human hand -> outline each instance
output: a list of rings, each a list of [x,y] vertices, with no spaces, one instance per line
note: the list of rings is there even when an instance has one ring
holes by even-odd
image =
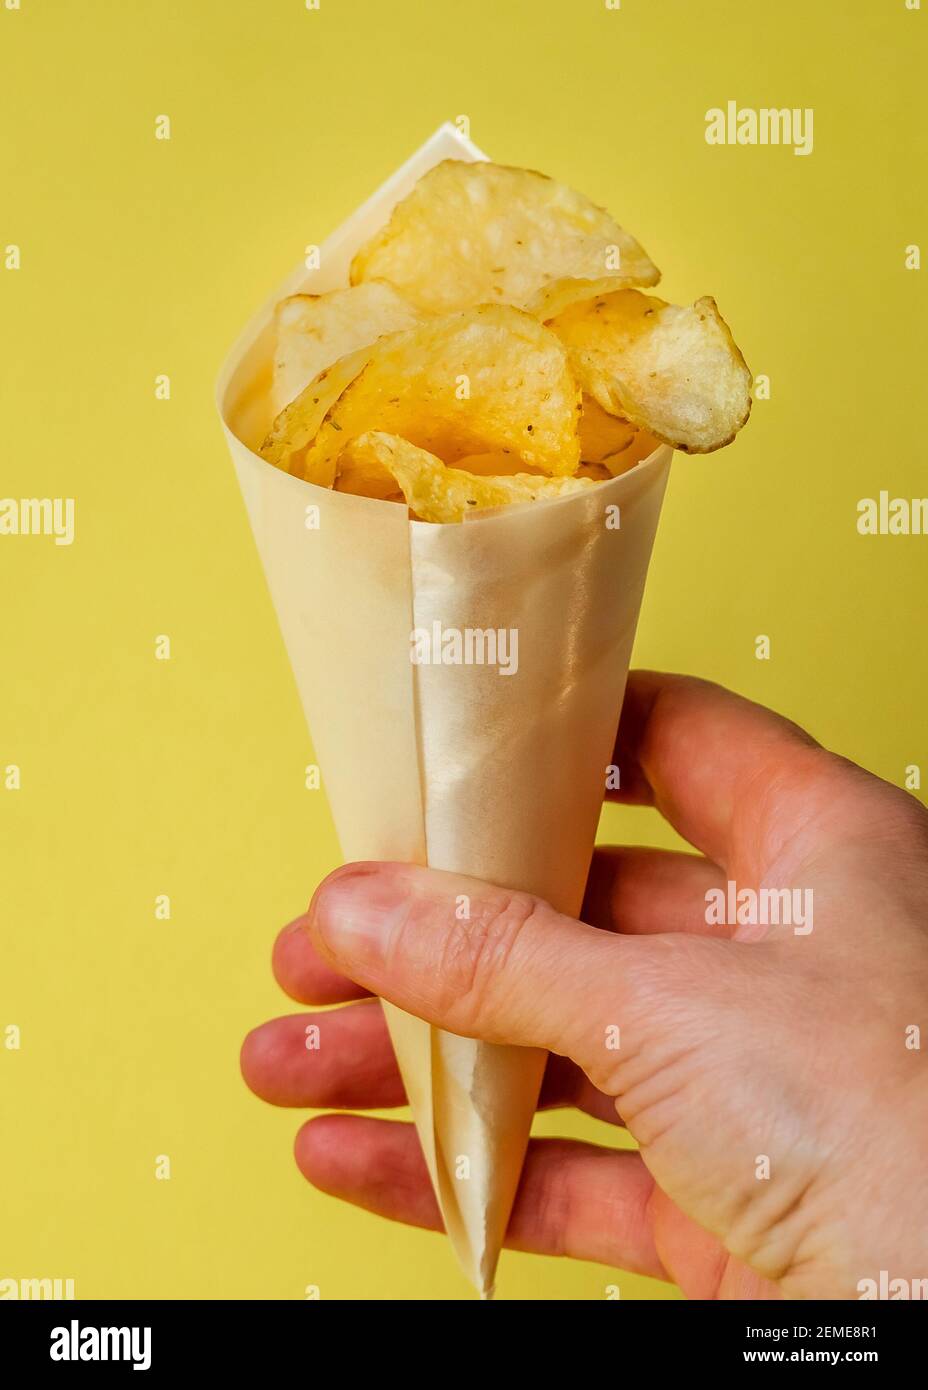
[[[348,864],[324,880],[305,915],[281,932],[273,952],[276,978],[294,999],[314,1005],[360,1000],[369,990],[451,1032],[551,1051],[541,1104],[574,1106],[627,1127],[640,1146],[636,1154],[562,1140],[532,1140],[507,1237],[510,1247],[593,1260],[673,1281],[695,1298],[856,1297],[862,1278],[928,1276],[928,1069],[915,1040],[928,1006],[928,814],[912,797],[819,747],[787,720],[718,687],[686,677],[632,673],[616,748],[625,801],[655,805],[699,855],[634,848],[596,850],[580,923],[535,898],[449,874],[401,864]],[[379,1002],[368,1000],[334,1012],[276,1019],[248,1035],[242,1069],[251,1089],[272,1103],[304,1107],[385,1108],[405,1103]],[[337,1114],[310,1120],[297,1135],[297,1162],[316,1186],[394,1219],[440,1229],[440,1218],[412,1125]],[[746,889],[797,890],[814,907],[811,926],[707,923],[707,892]],[[325,1029],[329,1045],[314,1053],[305,1049],[305,1027],[314,1021]],[[470,896],[470,921],[456,919],[456,896]],[[608,1029],[620,1027],[620,1049],[607,1047]]]

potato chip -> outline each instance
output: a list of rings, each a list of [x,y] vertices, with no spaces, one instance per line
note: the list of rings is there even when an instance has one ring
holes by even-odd
[[[549,477],[523,474],[495,477],[479,477],[445,465],[439,458],[401,438],[373,430],[352,440],[339,456],[337,489],[345,476],[355,481],[363,476],[370,480],[377,496],[383,495],[391,483],[398,484],[410,509],[418,520],[440,523],[455,523],[480,510],[545,500],[584,490],[595,485],[590,479],[571,477]]]
[[[586,478],[596,481],[607,481],[614,475],[606,465],[607,464],[599,462],[591,463],[584,463],[580,464],[574,476],[578,478]]]
[[[568,348],[572,365],[583,387],[606,411],[639,425],[673,447],[692,453],[710,452],[729,443],[748,418],[751,406],[749,370],[712,298],[704,296],[691,307],[670,305],[632,289],[627,289],[574,304],[549,324]]]
[[[640,462],[648,458],[662,445],[661,441],[644,429],[637,432],[629,446],[618,454],[605,458],[602,462],[613,476],[626,472]]]
[[[391,283],[423,311],[443,313],[481,303],[506,303],[526,307],[548,283],[568,278],[588,280],[617,277],[620,283],[650,286],[658,282],[659,273],[640,245],[603,210],[582,195],[538,172],[482,162],[445,161],[429,171],[396,207],[388,224],[357,253],[351,267],[352,285],[378,277]]]
[[[621,417],[607,413],[592,396],[584,394],[582,398],[582,409],[579,428],[582,460],[587,463],[598,463],[610,456],[617,455],[630,446],[637,432],[637,427]]]
[[[270,432],[261,447],[261,456],[275,465],[300,477],[304,476],[304,458],[307,448],[312,444],[329,410],[334,406],[345,389],[358,375],[370,360],[374,348],[370,345],[346,356],[322,371],[274,421]]]
[[[384,464],[379,453],[371,449],[354,450],[355,441],[351,441],[339,456],[333,490],[375,499],[406,504],[404,494],[396,477]]]
[[[484,453],[469,455],[455,461],[455,467],[478,476],[501,476],[519,473],[533,473],[539,476],[545,476],[543,471],[525,463],[520,456],[511,452]]]
[[[272,404],[275,417],[322,371],[344,356],[372,343],[384,334],[412,327],[422,316],[394,289],[385,283],[373,280],[359,286],[335,290],[323,295],[298,294],[285,299],[276,308],[275,321],[277,338],[274,362]]]
[[[614,292],[620,289],[633,286],[639,282],[620,275],[592,279],[567,277],[553,281],[537,291],[526,305],[526,311],[544,322],[548,322],[576,303]]]
[[[332,368],[321,389],[317,378],[276,422],[263,453],[274,463],[290,457],[289,467],[309,481],[331,487],[338,455],[352,437],[373,429],[401,436],[450,464],[470,454],[509,451],[528,464],[553,474],[572,474],[580,460],[578,426],[581,396],[568,364],[566,351],[556,335],[528,315],[510,306],[489,305],[420,324],[416,328],[382,338],[370,350],[367,362],[336,400],[327,395],[332,376],[341,373],[343,362]],[[319,413],[322,400],[330,401],[323,419]],[[316,435],[303,457],[299,455],[311,436]]]
[[[606,456],[598,462],[582,462],[574,476],[603,480],[628,472],[662,446],[660,441],[644,430],[636,430],[629,442],[618,452]]]

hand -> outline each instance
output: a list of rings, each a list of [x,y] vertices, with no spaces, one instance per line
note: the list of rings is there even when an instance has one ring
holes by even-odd
[[[928,1024],[928,813],[911,797],[823,749],[788,721],[719,687],[684,677],[637,673],[630,678],[616,751],[626,801],[655,805],[699,855],[643,849],[597,849],[581,922],[564,917],[542,901],[458,876],[400,864],[348,864],[323,881],[306,914],[283,931],[273,952],[276,977],[292,998],[315,1005],[361,999],[369,990],[455,1033],[550,1050],[542,1104],[571,1105],[628,1128],[640,1146],[637,1154],[561,1140],[532,1140],[506,1241],[514,1248],[592,1260],[675,1281],[691,1298],[858,1297],[860,1279],[928,1276],[928,1067],[915,1030]],[[250,1033],[243,1050],[243,1073],[255,1093],[280,1106],[383,1108],[405,1103],[379,1003],[371,999],[334,1012],[277,1019]],[[337,1114],[311,1120],[297,1135],[296,1159],[307,1178],[322,1189],[394,1219],[440,1229],[440,1219],[412,1126]],[[707,892],[747,889],[794,889],[793,903],[812,907],[811,925],[716,924],[707,918]],[[308,1053],[303,1029],[314,1021],[326,1031],[327,1047]],[[455,919],[455,898],[470,895],[470,921]],[[620,1026],[619,1050],[607,1046],[608,1028]]]

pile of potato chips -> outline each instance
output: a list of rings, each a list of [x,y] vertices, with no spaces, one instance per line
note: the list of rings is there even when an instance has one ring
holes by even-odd
[[[686,307],[671,305],[640,290],[655,285],[660,274],[638,242],[585,197],[534,171],[449,160],[428,172],[351,264],[351,286],[318,296],[295,295],[277,306],[273,392],[275,420],[261,451],[270,462],[314,484],[403,504],[420,521],[459,522],[469,513],[584,490],[635,465],[663,442],[686,452],[709,452],[729,444],[750,413],[751,375],[712,297]]]

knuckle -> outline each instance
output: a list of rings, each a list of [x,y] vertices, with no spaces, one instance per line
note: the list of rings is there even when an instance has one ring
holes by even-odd
[[[510,969],[511,957],[526,930],[534,923],[539,906],[538,901],[528,894],[501,890],[476,903],[470,920],[455,920],[444,941],[438,968],[442,1012],[452,1030],[467,1034],[479,1032],[495,993]]]

